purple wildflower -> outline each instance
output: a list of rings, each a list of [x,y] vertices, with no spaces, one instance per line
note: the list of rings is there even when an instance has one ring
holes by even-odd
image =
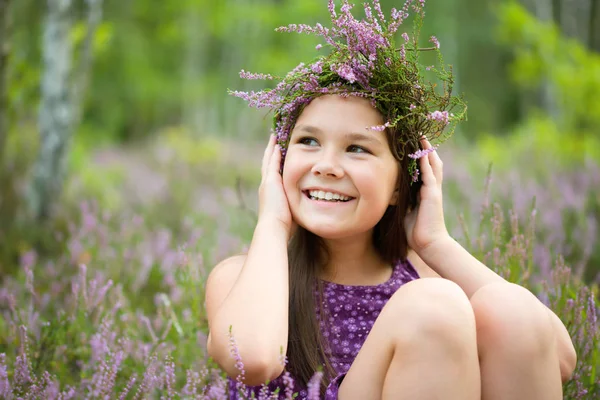
[[[323,62],[320,60],[311,65],[311,67],[310,67],[313,72],[317,74],[321,74],[323,70],[322,68],[323,66]]]
[[[242,390],[245,386],[243,382],[245,375],[245,368],[234,337],[232,331],[232,327],[230,327],[229,332],[230,353],[233,357],[235,361],[235,365],[239,372],[238,376],[236,378],[236,388],[238,391]]]
[[[382,125],[372,126],[366,127],[367,130],[379,131],[381,132],[385,130],[386,128],[390,127],[390,123],[388,122],[386,122],[386,123]]]
[[[432,42],[434,44],[435,48],[439,49],[440,48],[440,44],[439,41],[436,36],[431,36],[430,38],[430,42]]]
[[[322,379],[323,375],[323,372],[319,371],[317,371],[310,380],[307,385],[308,389],[308,394],[307,399],[310,400],[319,400],[320,396],[320,383]]]
[[[255,73],[251,73],[246,71],[242,69],[240,72],[240,76],[242,79],[255,80],[271,80],[275,78],[269,74]]]
[[[322,48],[322,44],[317,44],[315,47],[316,50],[320,50]]]
[[[4,398],[8,398],[12,391],[11,388],[10,383],[8,379],[8,374],[6,362],[6,356],[3,352],[0,355],[0,397]]]
[[[420,173],[418,168],[415,168],[415,169],[412,175],[412,182],[416,182],[418,181],[418,177]]]
[[[439,111],[437,110],[427,115],[427,120],[432,120],[440,122],[446,125],[449,123],[449,113],[446,111]]]
[[[428,149],[420,149],[418,150],[414,153],[408,155],[410,158],[415,159],[419,159],[432,152],[436,150],[436,146],[434,146]]]

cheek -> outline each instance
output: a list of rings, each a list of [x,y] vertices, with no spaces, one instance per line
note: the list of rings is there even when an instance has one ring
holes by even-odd
[[[291,193],[291,190],[298,185],[298,180],[300,175],[299,168],[298,164],[294,158],[293,154],[288,154],[284,163],[283,168],[282,179],[284,188],[287,193]]]

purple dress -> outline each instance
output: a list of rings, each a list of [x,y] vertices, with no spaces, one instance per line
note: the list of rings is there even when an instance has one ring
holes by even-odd
[[[327,314],[326,319],[322,318],[317,308],[316,312],[323,338],[329,343],[329,348],[326,352],[329,360],[337,375],[328,385],[325,400],[336,400],[339,386],[363,344],[375,321],[386,303],[399,287],[406,283],[419,278],[418,273],[407,259],[406,262],[398,262],[394,267],[391,278],[382,284],[371,286],[356,286],[344,285],[323,281],[323,286],[325,302],[323,306]],[[285,399],[285,389],[284,378],[283,374],[268,384],[269,394],[279,387],[279,399]],[[239,400],[235,387],[236,381],[228,377],[229,384],[230,400]],[[307,391],[294,388],[294,393],[299,392],[296,400],[302,400],[308,397]],[[247,387],[247,393],[254,392],[257,399],[261,386]]]

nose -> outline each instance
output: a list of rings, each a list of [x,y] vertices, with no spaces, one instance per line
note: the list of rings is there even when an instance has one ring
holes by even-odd
[[[310,171],[315,175],[322,176],[328,176],[336,178],[340,178],[344,176],[344,171],[337,159],[335,155],[330,152],[325,152],[315,163]]]

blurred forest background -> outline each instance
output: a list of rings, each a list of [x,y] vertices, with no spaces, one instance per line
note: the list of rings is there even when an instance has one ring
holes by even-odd
[[[83,201],[91,200],[102,210],[135,210],[160,225],[175,229],[194,208],[206,214],[209,193],[223,189],[250,222],[240,235],[249,237],[260,154],[268,133],[271,117],[226,94],[227,89],[244,90],[262,87],[263,82],[249,82],[238,78],[241,69],[282,75],[299,63],[315,56],[318,37],[274,33],[274,28],[291,23],[312,24],[329,19],[325,0],[124,0],[0,0],[0,255],[0,270],[11,271],[22,254],[33,248],[47,254],[64,250],[59,243],[68,233],[68,222]],[[427,0],[423,43],[433,33],[439,38],[446,62],[453,65],[456,76],[455,92],[463,94],[469,106],[469,120],[461,125],[447,151],[449,175],[456,171],[457,183],[448,182],[448,209],[452,216],[460,214],[453,205],[480,194],[490,162],[496,180],[520,191],[521,204],[544,196],[536,191],[572,171],[589,179],[589,191],[580,184],[570,191],[579,199],[574,226],[596,233],[598,197],[595,169],[600,158],[600,0]],[[562,201],[569,201],[562,188],[547,193],[548,201],[563,218]],[[403,6],[399,1],[381,0],[384,11]],[[532,178],[517,187],[511,173]]]

